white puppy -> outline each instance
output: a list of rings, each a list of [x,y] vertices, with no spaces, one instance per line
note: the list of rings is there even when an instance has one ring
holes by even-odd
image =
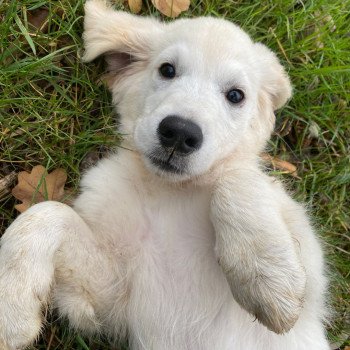
[[[88,172],[82,180],[82,192],[72,208],[59,203],[47,202],[36,205],[18,217],[2,237],[0,255],[0,349],[19,349],[34,341],[43,325],[43,308],[50,303],[77,328],[88,333],[104,333],[117,341],[128,338],[131,349],[164,350],[246,350],[329,349],[322,324],[325,311],[324,297],[326,282],[321,249],[302,206],[293,201],[278,182],[260,171],[258,155],[264,147],[274,127],[274,110],[282,106],[291,95],[290,83],[276,56],[263,45],[254,42],[238,27],[226,21],[212,18],[184,19],[165,24],[156,20],[114,11],[104,1],[93,0],[86,2],[85,33],[85,60],[90,61],[101,55],[106,57],[113,100],[121,117],[121,130],[126,136],[123,148]]]

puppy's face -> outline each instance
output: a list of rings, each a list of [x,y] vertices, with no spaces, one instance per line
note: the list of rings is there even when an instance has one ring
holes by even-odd
[[[218,162],[237,151],[253,154],[260,152],[271,132],[274,121],[273,110],[281,106],[291,94],[289,81],[275,56],[261,44],[254,44],[246,33],[230,22],[211,18],[200,18],[188,20],[178,20],[169,24],[162,24],[153,19],[137,17],[110,9],[102,1],[90,0],[86,6],[85,29],[84,37],[86,50],[84,59],[91,60],[102,54],[106,56],[111,77],[111,88],[114,100],[121,118],[122,131],[140,154],[150,171],[173,180],[189,179],[206,173]]]
[[[256,111],[257,90],[245,56],[234,46],[243,47],[249,39],[246,35],[229,24],[211,19],[202,19],[179,21],[165,27],[142,75],[142,85],[138,94],[143,100],[139,106],[135,120],[128,132],[134,135],[134,141],[137,148],[142,154],[148,167],[155,172],[182,178],[195,176],[207,172],[215,162],[231,153],[240,141]]]

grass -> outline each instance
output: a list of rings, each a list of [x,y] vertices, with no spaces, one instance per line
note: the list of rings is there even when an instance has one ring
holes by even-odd
[[[339,346],[349,345],[349,326],[350,224],[350,112],[349,108],[350,78],[350,0],[318,1],[248,0],[197,0],[192,2],[190,10],[184,13],[184,17],[208,15],[228,18],[239,24],[256,40],[263,42],[277,53],[290,75],[294,86],[294,96],[287,106],[278,112],[276,132],[270,144],[270,153],[298,166],[299,179],[278,173],[294,190],[296,198],[308,203],[319,232],[323,239],[331,277],[330,293],[335,313],[328,331],[331,342],[339,341]],[[66,169],[69,178],[67,186],[76,191],[86,156],[103,147],[109,148],[115,146],[120,138],[115,129],[115,118],[107,89],[99,80],[104,67],[100,64],[83,64],[80,58],[82,47],[83,2],[66,0],[54,1],[33,0],[5,1],[0,2],[0,178],[14,171],[30,170],[34,165],[41,164],[50,170],[59,167]],[[38,343],[30,349],[105,349],[111,349],[107,342],[86,340],[53,321],[46,329]],[[14,197],[9,193],[0,197],[0,235],[16,216]],[[144,3],[142,13],[160,16],[150,2]],[[30,25],[41,16],[45,19],[35,29]],[[127,10],[127,5],[118,2],[115,7]]]

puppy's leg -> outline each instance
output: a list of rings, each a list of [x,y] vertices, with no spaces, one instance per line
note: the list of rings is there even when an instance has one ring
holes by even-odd
[[[1,240],[0,259],[0,344],[11,349],[16,349],[24,347],[33,341],[38,335],[43,321],[42,310],[48,302],[51,289],[54,283],[55,263],[56,253],[64,242],[77,235],[89,233],[89,229],[80,217],[68,206],[53,202],[45,202],[34,206],[17,218],[5,233]],[[69,260],[65,263],[69,266]]]
[[[291,329],[297,320],[301,311],[305,290],[306,278],[304,269],[300,261],[295,242],[282,216],[278,192],[274,190],[270,179],[257,169],[245,170],[228,171],[219,181],[213,194],[211,209],[212,220],[216,234],[216,251],[221,265],[225,273],[235,300],[269,329],[277,333],[284,333]]]

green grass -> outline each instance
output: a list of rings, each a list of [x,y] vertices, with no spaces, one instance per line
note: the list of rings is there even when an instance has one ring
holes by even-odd
[[[294,86],[294,96],[287,106],[278,112],[276,132],[270,144],[270,153],[298,165],[299,179],[279,174],[294,190],[296,198],[308,203],[317,228],[324,241],[331,279],[330,293],[335,313],[329,329],[329,336],[332,341],[343,339],[343,346],[349,345],[349,330],[350,218],[350,114],[349,105],[350,83],[350,0],[276,1],[239,0],[235,1],[196,0],[183,17],[209,15],[228,18],[239,24],[255,39],[263,42],[277,53],[290,75]],[[83,2],[66,0],[54,1],[29,0],[0,2],[0,178],[13,171],[30,170],[33,165],[42,164],[50,170],[62,166],[68,173],[68,187],[76,190],[79,182],[82,162],[87,153],[98,149],[102,145],[108,148],[117,144],[120,137],[115,131],[115,119],[108,92],[99,79],[103,71],[103,64],[83,64],[80,58],[82,47]],[[47,327],[40,341],[31,349],[111,349],[107,342],[88,341],[54,322]],[[17,215],[14,209],[15,200],[10,193],[0,199],[0,235]],[[33,13],[44,8],[49,10],[44,30],[30,29],[28,23]],[[142,13],[160,16],[149,1],[144,6]],[[117,8],[127,10],[127,6],[117,3]]]

